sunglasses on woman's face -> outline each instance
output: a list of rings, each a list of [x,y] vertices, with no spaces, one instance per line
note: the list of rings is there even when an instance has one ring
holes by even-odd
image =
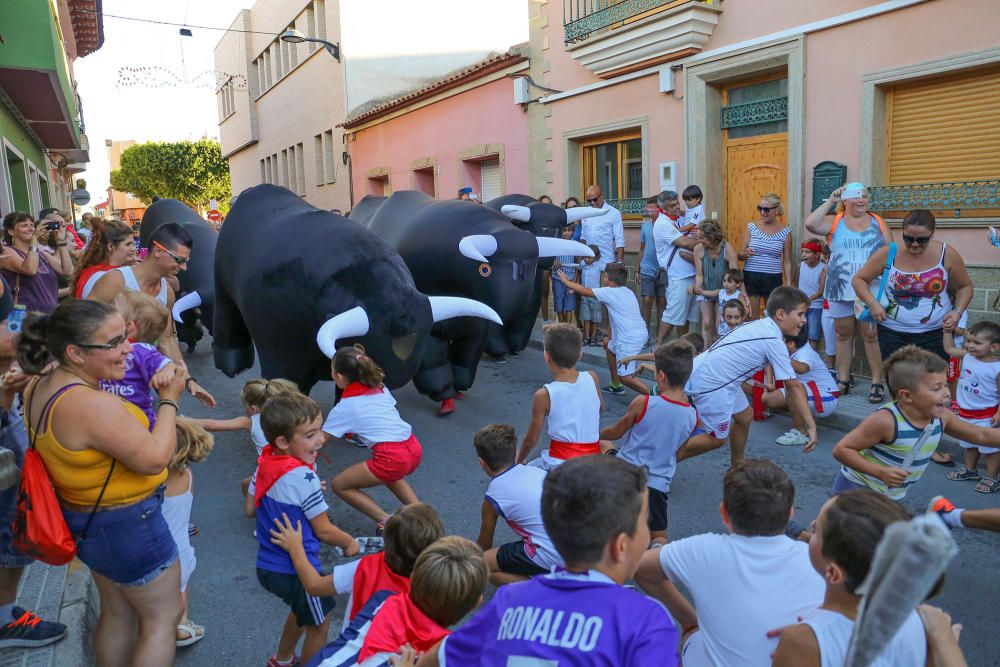
[[[768,207],[758,205],[757,207],[756,207],[759,213],[765,214],[770,212],[776,209],[778,207]]]
[[[84,349],[107,350],[115,350],[122,346],[128,339],[126,333],[113,338],[109,341],[105,343],[75,343],[76,346]]]
[[[921,246],[925,246],[931,241],[932,235],[923,236],[917,237],[908,235],[904,233],[902,236],[903,243],[907,245],[911,245],[916,244]]]

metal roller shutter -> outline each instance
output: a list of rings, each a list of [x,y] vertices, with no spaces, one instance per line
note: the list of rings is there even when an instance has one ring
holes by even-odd
[[[481,161],[481,187],[482,201],[487,202],[502,195],[502,174],[500,164],[498,160]]]
[[[1000,68],[946,76],[898,86],[891,89],[887,101],[887,130],[885,165],[886,185],[982,180],[1000,178]]]

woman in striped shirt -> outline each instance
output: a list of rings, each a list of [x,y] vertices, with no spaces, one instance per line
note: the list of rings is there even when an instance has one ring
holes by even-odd
[[[748,223],[748,231],[745,237],[743,249],[738,255],[738,259],[745,262],[743,269],[746,289],[751,302],[751,319],[758,319],[763,313],[766,301],[772,291],[783,284],[792,284],[792,239],[789,226],[778,218],[785,213],[780,198],[776,193],[769,193],[762,196],[757,208],[760,217],[758,221]]]

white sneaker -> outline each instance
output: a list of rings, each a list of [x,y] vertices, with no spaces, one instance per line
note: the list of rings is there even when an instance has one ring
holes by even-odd
[[[786,446],[803,446],[809,442],[808,437],[796,429],[792,429],[775,439],[776,444]]]

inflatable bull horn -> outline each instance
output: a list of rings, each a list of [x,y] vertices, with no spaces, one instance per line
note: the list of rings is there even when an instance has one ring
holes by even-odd
[[[564,255],[582,256],[593,257],[593,251],[588,247],[575,241],[559,238],[537,237],[538,257],[543,258]],[[459,243],[459,250],[462,255],[476,261],[489,263],[489,257],[497,253],[498,243],[494,236],[486,234],[464,236]]]
[[[174,320],[179,323],[183,321],[182,316],[185,311],[202,306],[202,299],[198,291],[194,291],[187,294],[177,300],[173,306],[172,313]]]
[[[566,224],[572,224],[586,218],[603,214],[604,210],[591,207],[572,207],[564,210],[566,218]],[[501,212],[506,216],[514,220],[527,223],[531,221],[531,209],[527,206],[511,204],[501,205]]]

